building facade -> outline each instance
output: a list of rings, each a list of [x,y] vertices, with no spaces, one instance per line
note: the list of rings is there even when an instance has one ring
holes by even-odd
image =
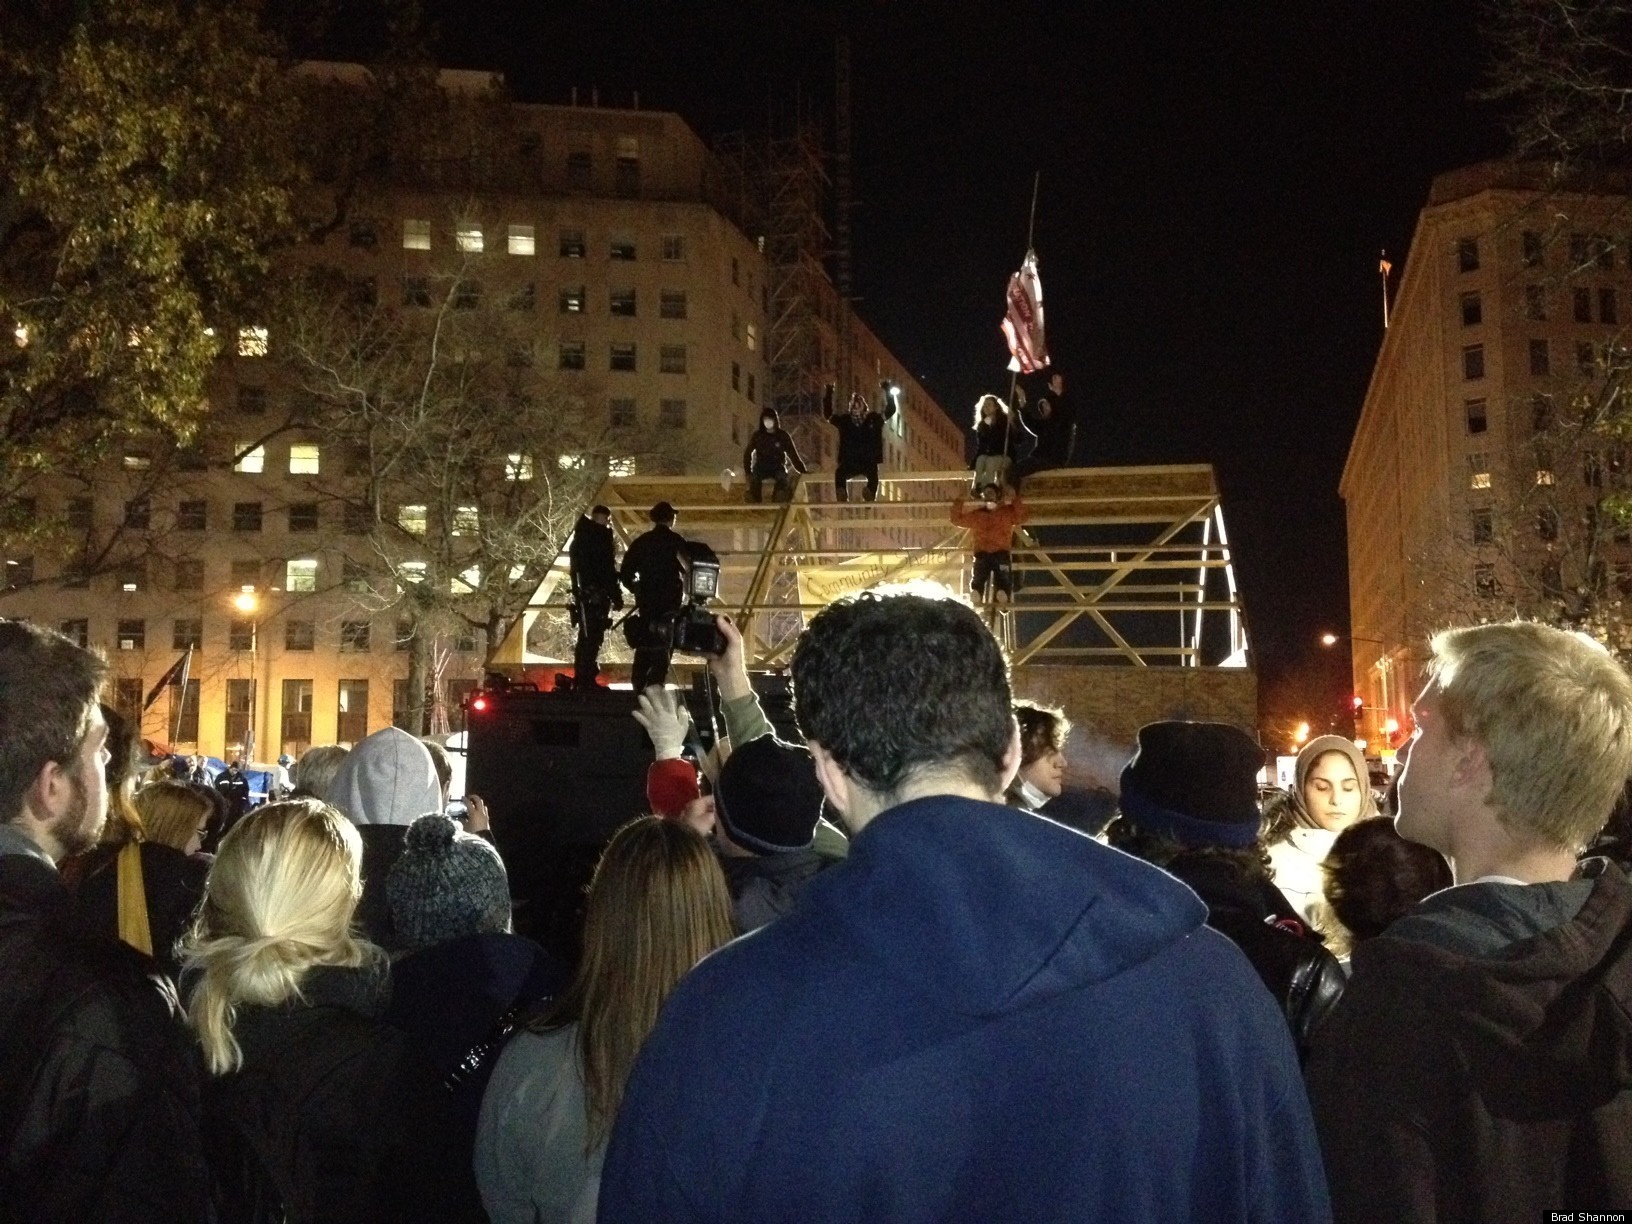
[[[38,620],[106,652],[114,667],[111,703],[140,717],[144,737],[180,750],[267,760],[320,743],[349,743],[409,715],[415,636],[435,731],[458,729],[461,696],[478,683],[503,604],[483,594],[528,595],[605,473],[740,474],[743,447],[769,397],[774,273],[716,158],[677,115],[637,110],[502,103],[479,113],[502,115],[504,139],[478,155],[433,144],[369,182],[325,238],[280,255],[285,273],[299,267],[345,283],[344,310],[286,320],[223,321],[224,348],[203,433],[184,448],[137,442],[90,474],[45,486],[20,512],[51,527],[29,555],[6,557],[0,615]],[[842,362],[865,392],[887,379],[902,388],[901,409],[887,434],[885,469],[962,467],[962,432],[821,277],[807,309],[812,382],[838,378]],[[832,468],[832,434],[808,399],[782,406],[812,468]],[[429,446],[390,432],[415,410],[444,424]],[[440,85],[450,97],[484,95],[491,77],[444,72]],[[190,647],[188,688],[169,684],[144,714],[144,696]],[[485,475],[475,482],[435,476],[437,453]],[[322,64],[309,69],[341,88],[360,80],[356,67]]]
[[[1628,588],[1629,535],[1609,508],[1626,487],[1626,457],[1611,428],[1628,352],[1619,315],[1632,311],[1632,221],[1624,184],[1565,190],[1524,167],[1489,162],[1438,176],[1418,222],[1339,487],[1346,506],[1354,691],[1362,700],[1360,735],[1374,748],[1396,747],[1405,740],[1431,632],[1447,626],[1526,615],[1601,631],[1600,620]]]

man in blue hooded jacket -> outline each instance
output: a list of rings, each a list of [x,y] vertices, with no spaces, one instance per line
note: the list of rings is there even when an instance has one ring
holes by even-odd
[[[1005,661],[995,639],[966,604],[922,594],[871,592],[832,605],[814,618],[793,655],[795,709],[826,796],[856,833],[849,858],[811,881],[790,915],[707,958],[673,993],[628,1083],[602,1176],[601,1221],[1088,1221],[1093,1220],[1326,1221],[1330,1211],[1307,1101],[1285,1021],[1243,956],[1206,925],[1206,906],[1173,878],[1062,826],[1000,803],[1021,756]]]

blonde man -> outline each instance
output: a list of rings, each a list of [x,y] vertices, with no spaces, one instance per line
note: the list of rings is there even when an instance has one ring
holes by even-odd
[[[1434,637],[1428,683],[1412,709],[1416,727],[1399,789],[1397,827],[1402,836],[1440,851],[1452,868],[1454,883],[1354,952],[1352,982],[1331,1021],[1317,1035],[1307,1073],[1338,1220],[1543,1219],[1551,1209],[1602,1210],[1632,1204],[1632,1076],[1628,1076],[1632,970],[1632,890],[1624,873],[1604,860],[1577,860],[1604,825],[1632,770],[1632,677],[1587,636],[1520,621],[1448,631]]]

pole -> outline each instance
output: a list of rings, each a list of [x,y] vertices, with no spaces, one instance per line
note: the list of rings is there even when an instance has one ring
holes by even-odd
[[[1003,455],[1008,458],[1014,413],[1018,410],[1015,404],[1015,393],[1017,388],[1019,371],[1016,369],[1011,372],[1011,384],[1008,396],[1009,411],[1006,419]],[[1026,245],[1026,253],[1029,258],[1033,253],[1035,221],[1040,184],[1040,169],[1034,172],[1033,192],[1028,219],[1028,233]]]
[[[1385,331],[1389,328],[1390,322],[1388,291],[1388,280],[1392,265],[1386,258],[1386,250],[1382,250],[1380,259],[1379,268],[1382,284],[1382,304],[1383,324]]]

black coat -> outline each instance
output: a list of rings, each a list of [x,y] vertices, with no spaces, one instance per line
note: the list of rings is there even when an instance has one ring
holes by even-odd
[[[807,470],[790,434],[781,429],[769,430],[760,427],[750,436],[744,452],[744,468],[751,478],[773,478],[786,475],[790,465],[796,472],[803,473]]]
[[[1037,443],[1032,458],[1038,461],[1058,466],[1067,466],[1071,462],[1075,441],[1075,421],[1072,408],[1063,396],[1046,393],[1027,409],[1024,418],[1037,437]],[[1041,416],[1038,410],[1044,398],[1049,402],[1050,410],[1048,417]]]
[[[212,1220],[200,1129],[199,1064],[168,984],[148,976],[149,961],[116,940],[87,938],[74,930],[70,899],[52,867],[32,857],[0,854],[0,1221],[74,1224]]]
[[[1014,461],[1029,456],[1038,439],[1018,412],[1013,412],[1007,419],[1000,414],[993,422],[982,422],[974,429],[975,457],[1006,454]]]
[[[615,550],[614,533],[609,525],[602,525],[589,516],[580,516],[574,529],[569,551],[570,569],[574,594],[586,597],[611,598],[621,604]]]
[[[683,602],[684,592],[679,555],[686,540],[669,526],[658,524],[632,541],[625,553],[620,572],[622,583],[634,593],[637,607],[644,612],[662,612],[679,608]]]
[[[224,1221],[276,1220],[279,1205],[298,1224],[325,1222],[465,1221],[482,1219],[470,1163],[449,1140],[454,1130],[448,1095],[405,1035],[381,1020],[389,987],[380,968],[316,968],[308,970],[300,985],[304,998],[275,1007],[241,1006],[233,1032],[244,1052],[241,1070],[208,1081],[205,1094],[211,1164],[220,1186]]]
[[[836,413],[831,399],[824,400],[823,415],[838,431],[837,467],[844,469],[875,467],[882,462],[884,454],[883,432],[885,421],[895,414],[896,408],[893,398],[885,395],[883,412],[869,410],[858,420],[849,412]]]
[[[201,900],[212,860],[203,855],[189,855],[168,846],[147,841],[140,846],[143,880],[154,960],[174,980],[180,972],[175,952],[176,941],[185,933]],[[105,938],[118,937],[118,911],[117,862],[120,848],[111,847],[94,851],[74,895],[79,919],[88,933]]]
[[[1232,866],[1212,856],[1184,853],[1164,866],[1167,871],[1191,887],[1209,908],[1208,925],[1230,939],[1242,950],[1285,1014],[1301,1058],[1307,1057],[1314,1033],[1333,1011],[1342,995],[1346,979],[1341,965],[1315,936],[1299,933],[1305,929],[1292,906],[1268,879],[1245,881]]]
[[[250,798],[250,786],[246,776],[240,772],[236,777],[229,771],[223,771],[215,780],[215,788],[229,801],[229,821],[243,814],[248,809]]]

